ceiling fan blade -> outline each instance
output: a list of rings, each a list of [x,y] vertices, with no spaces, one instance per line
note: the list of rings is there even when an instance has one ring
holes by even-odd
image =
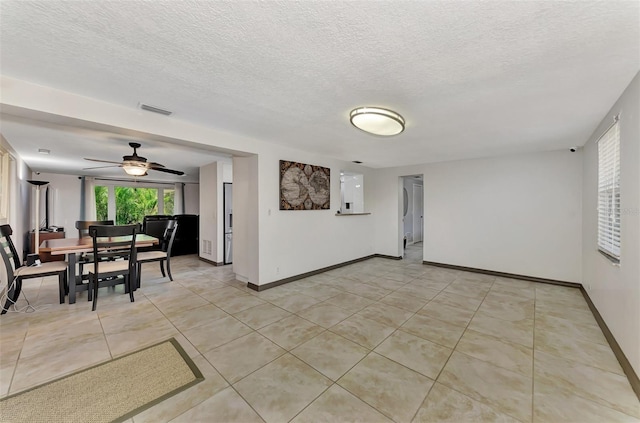
[[[116,162],[112,161],[102,160],[98,159],[84,158],[84,160],[93,161],[95,162],[108,163],[114,164],[121,165],[121,162]]]
[[[175,170],[169,169],[162,167],[160,167],[150,166],[149,169],[162,172],[173,174],[181,176],[184,175],[184,172]]]
[[[122,165],[120,164],[116,165],[115,163],[114,165],[102,166],[94,167],[84,168],[81,170],[89,170],[100,169],[107,168],[122,167]]]

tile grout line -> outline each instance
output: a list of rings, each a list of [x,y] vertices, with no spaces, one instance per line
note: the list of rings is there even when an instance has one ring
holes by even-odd
[[[27,327],[24,334],[21,347],[15,362],[11,376],[10,382],[8,387],[6,395],[1,396],[3,397],[7,397],[5,396],[11,395],[11,389],[13,385],[16,371],[18,367],[19,361],[22,355],[24,344],[26,340],[30,324],[32,323],[28,321],[27,323]]]
[[[348,317],[335,324],[329,328],[327,328],[322,332],[314,337],[306,341],[300,345],[310,341],[325,332],[329,332],[346,340],[362,347],[369,351],[359,360],[348,369],[335,381],[325,375],[309,363],[308,363],[302,358],[297,356],[290,351],[288,352],[293,355],[327,378],[333,382],[331,386],[330,386],[308,404],[298,413],[294,416],[289,421],[293,420],[296,416],[300,414],[314,402],[325,392],[334,385],[336,385],[348,392],[360,401],[367,405],[378,412],[382,415],[388,417],[390,420],[395,421],[392,417],[388,415],[371,404],[365,401],[347,388],[337,383],[342,377],[348,373],[365,359],[373,353],[387,359],[387,357],[382,356],[373,350],[395,333],[399,329],[397,328],[390,334],[372,348],[363,346],[354,341],[334,332],[330,331],[329,329],[344,321],[372,305],[380,303],[380,300],[373,303],[366,306],[354,313],[353,313]],[[396,363],[413,372],[415,371],[399,363]],[[389,295],[396,291],[394,290],[386,295]],[[365,316],[361,316],[369,321]],[[418,312],[414,312],[413,316]],[[350,293],[353,295],[358,295],[356,294]],[[366,283],[365,281],[360,283]],[[415,372],[421,375],[421,373]],[[376,323],[380,323],[375,321],[374,321]],[[394,360],[388,359],[392,361]]]
[[[487,296],[493,287],[495,280],[492,283],[491,288],[487,292],[483,298],[482,302],[478,306],[472,318],[470,319],[465,328],[465,330],[452,350],[452,352],[447,361],[443,366],[436,379],[434,384],[439,383],[438,380],[441,376],[442,372],[448,363],[451,357],[456,350],[459,343],[462,338],[467,331],[473,329],[469,329],[469,325],[473,320]],[[496,409],[493,405],[487,403],[483,400],[479,400],[472,397],[465,393],[460,391],[454,387],[444,384],[442,385],[458,393],[459,394],[478,402],[501,414],[506,415],[513,418],[518,421],[522,421],[520,419],[513,416],[501,410]],[[420,407],[416,413],[413,417],[415,420],[415,417],[424,403],[428,397],[428,394],[423,401]],[[476,358],[468,355],[460,351],[456,351],[460,354],[462,354],[472,358]],[[497,366],[495,366],[501,368],[503,367]]]
[[[476,309],[473,315],[465,327],[460,337],[453,348],[451,348],[451,352],[448,357],[446,361],[438,373],[438,374],[434,380],[434,385],[442,382],[438,382],[441,375],[451,358],[451,357],[456,350],[459,343],[462,338],[468,329],[470,325],[489,292],[491,288],[490,288],[484,296],[482,300]],[[483,401],[479,401],[458,390],[447,385],[443,384],[445,386],[473,400],[489,406],[493,409],[494,407],[487,404]],[[428,394],[423,400],[413,417],[414,420],[416,416],[429,396]],[[493,286],[494,282],[492,282],[491,287]],[[452,284],[455,280],[451,282]],[[429,393],[432,391],[430,389]]]
[[[381,414],[389,418],[390,420],[395,421],[395,419],[390,416],[381,410],[380,410],[373,405],[364,400],[357,395],[353,392],[351,392],[348,388],[343,386],[338,383],[338,381],[364,360],[372,354],[375,354],[379,356],[389,360],[403,367],[412,372],[414,372],[429,379],[434,381],[434,382],[425,395],[425,400],[436,381],[421,373],[409,368],[403,364],[399,363],[394,360],[382,355],[374,350],[385,341],[398,331],[402,325],[415,316],[419,310],[425,307],[424,306],[414,313],[400,325],[394,329],[395,330],[377,344],[371,349],[369,347],[365,347],[359,344],[354,341],[334,332],[330,332],[345,339],[351,342],[354,342],[370,351],[366,354],[352,366],[340,376],[340,378],[333,383],[344,389],[356,398],[369,406],[373,409],[377,411]],[[352,315],[352,316],[360,312],[365,308],[375,304],[381,304],[388,305],[388,304],[379,302],[383,299],[381,299],[365,307]],[[396,289],[386,295],[390,295],[398,290]],[[424,398],[416,412],[419,411],[420,407],[424,401]],[[407,285],[412,282],[407,282],[403,287]],[[425,306],[431,301],[428,299]],[[404,309],[400,310],[411,312],[411,311]],[[372,320],[363,316],[362,317],[368,320]],[[418,278],[414,278],[414,280]],[[397,289],[401,289],[401,287]]]
[[[95,312],[97,313],[97,318],[101,328],[103,337],[107,346],[107,349],[112,360],[114,359],[113,354],[107,338],[101,318],[99,313]]]

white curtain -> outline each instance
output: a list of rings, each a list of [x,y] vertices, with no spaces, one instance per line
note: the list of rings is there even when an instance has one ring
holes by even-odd
[[[95,191],[95,178],[91,177],[84,177],[84,220],[88,220],[93,221],[97,220],[96,202]]]
[[[174,215],[183,214],[185,209],[184,204],[184,183],[175,183],[174,200]]]

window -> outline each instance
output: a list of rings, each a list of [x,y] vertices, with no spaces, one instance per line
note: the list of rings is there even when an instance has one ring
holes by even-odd
[[[620,229],[621,205],[620,200],[620,145],[619,124],[616,117],[616,121],[597,142],[598,150],[598,249],[614,262],[618,263],[620,259],[621,234]]]
[[[117,225],[136,223],[141,223],[146,215],[153,215],[162,214],[171,215],[175,214],[175,189],[158,186],[152,186],[141,187],[137,184],[130,186],[119,186],[108,182],[104,185],[95,185],[96,220],[114,220]]]

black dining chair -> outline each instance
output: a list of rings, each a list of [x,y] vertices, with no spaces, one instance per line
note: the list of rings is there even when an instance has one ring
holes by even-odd
[[[89,237],[89,227],[93,225],[114,225],[114,220],[92,221],[84,221],[80,220],[75,222],[75,226],[78,231],[78,238],[82,238]],[[84,271],[84,265],[93,263],[93,255],[90,253],[83,253],[78,259],[77,263],[79,267],[79,274],[82,278]]]
[[[11,305],[16,303],[20,294],[23,280],[55,275],[58,275],[59,285],[60,304],[65,303],[65,296],[68,291],[67,272],[67,262],[59,261],[43,263],[37,266],[27,266],[20,263],[19,257],[11,238],[13,232],[9,224],[0,225],[0,250],[5,266],[8,286],[6,294],[7,298],[0,314],[5,314],[9,309]]]
[[[114,220],[92,221],[84,221],[80,220],[75,222],[75,226],[78,231],[78,238],[90,237],[89,230],[89,226],[100,225],[114,225]]]
[[[138,265],[137,270],[137,279],[136,288],[140,287],[142,264],[145,263],[156,262],[160,262],[160,269],[163,277],[166,276],[164,265],[165,261],[167,265],[167,272],[171,281],[173,281],[170,264],[172,250],[178,225],[177,220],[173,219],[168,221],[161,240],[160,250],[139,252],[137,255],[137,261]]]
[[[125,284],[125,292],[129,293],[130,301],[134,302],[133,288],[132,284],[136,284],[136,236],[139,231],[139,224],[118,226],[106,225],[93,225],[89,227],[89,234],[92,238],[94,260],[93,265],[89,272],[88,298],[93,301],[92,306],[92,311],[96,310],[98,294],[98,288],[106,286],[113,286],[120,284]]]

